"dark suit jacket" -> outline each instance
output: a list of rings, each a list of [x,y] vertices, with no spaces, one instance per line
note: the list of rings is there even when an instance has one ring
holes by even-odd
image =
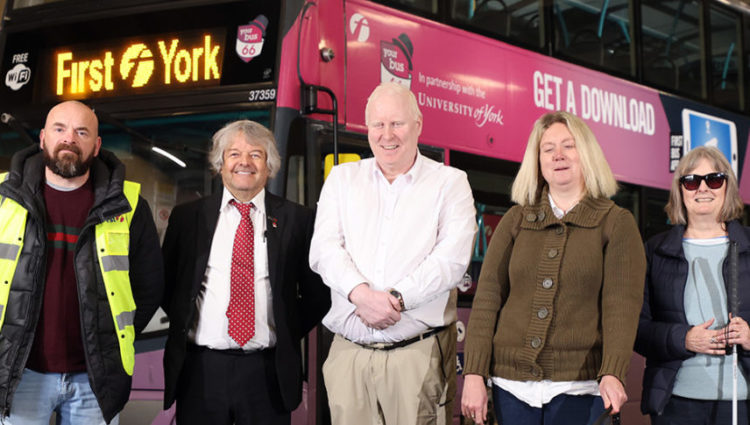
[[[265,203],[267,219],[267,243],[270,281],[277,338],[275,356],[275,366],[284,407],[291,411],[301,402],[302,374],[301,340],[320,320],[330,307],[330,293],[317,274],[310,270],[308,256],[314,221],[314,212],[309,209],[266,192]],[[166,290],[163,307],[170,319],[169,334],[164,355],[165,386],[164,405],[168,409],[175,400],[177,386],[186,355],[187,335],[196,313],[195,300],[201,288],[218,218],[222,194],[221,189],[213,195],[175,207],[171,214],[162,249],[164,254]],[[221,235],[230,245],[235,235]]]

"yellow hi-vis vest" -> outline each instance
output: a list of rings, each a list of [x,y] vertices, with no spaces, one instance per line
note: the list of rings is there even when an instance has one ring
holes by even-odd
[[[123,191],[131,207],[130,211],[124,214],[110,219],[95,226],[95,242],[98,260],[118,338],[123,369],[131,376],[133,372],[134,362],[134,345],[135,334],[134,321],[136,306],[132,293],[129,276],[129,228],[138,200],[141,185],[125,180]],[[0,206],[0,330],[3,326],[12,281],[22,249],[28,211],[12,199],[2,198]],[[4,181],[8,174],[3,172],[0,176],[0,181]]]

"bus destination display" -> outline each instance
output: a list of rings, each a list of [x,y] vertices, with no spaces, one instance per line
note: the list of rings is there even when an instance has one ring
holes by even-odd
[[[45,51],[40,58],[40,72],[49,74],[42,76],[37,98],[55,99],[73,99],[163,92],[187,88],[218,86],[221,82],[223,58],[225,53],[225,29],[151,36],[84,45],[63,47]]]

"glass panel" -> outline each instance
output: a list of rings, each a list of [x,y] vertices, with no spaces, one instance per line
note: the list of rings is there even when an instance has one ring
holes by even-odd
[[[642,229],[642,235],[645,241],[655,235],[671,228],[671,224],[664,209],[669,197],[669,191],[647,188],[645,190],[645,229]]]
[[[467,174],[474,198],[477,211],[477,223],[479,228],[472,255],[472,260],[467,272],[472,285],[459,285],[459,293],[458,297],[459,307],[471,305],[471,300],[476,289],[476,285],[486,249],[494,231],[501,218],[513,204],[510,199],[511,187],[519,168],[520,164],[513,162],[455,151],[450,151],[450,165],[457,168],[464,170]]]
[[[543,46],[543,37],[539,20],[541,6],[539,0],[454,0],[452,3],[451,16],[453,20],[469,25],[473,29],[491,36],[498,36],[520,42],[529,46],[539,47]]]
[[[136,133],[108,124],[100,124],[100,133],[103,147],[112,151],[126,164],[126,177],[142,184],[141,193],[152,207],[160,234],[165,230],[167,222],[160,222],[161,216],[167,216],[173,206],[212,193],[212,176],[208,160],[208,154],[211,148],[213,134],[226,124],[239,119],[249,119],[269,126],[269,111],[261,110],[163,117],[124,121],[124,125]],[[152,150],[154,146],[167,152],[162,154]],[[184,162],[184,166],[177,164],[178,160]],[[167,154],[173,155],[175,159],[170,159]]]
[[[705,98],[702,82],[704,81],[702,62],[701,23],[700,3],[696,0],[678,0],[672,1],[643,2],[641,7],[642,23],[643,75],[645,82],[662,88],[687,94],[694,97]]]
[[[438,10],[438,0],[372,0],[376,2],[384,4],[388,6],[409,11],[414,11],[425,12],[431,14],[437,14]]]
[[[629,184],[619,183],[619,190],[611,199],[619,206],[628,210],[632,213],[635,219],[636,223],[640,223],[640,191],[638,187]]]
[[[35,6],[62,1],[63,0],[13,0],[13,9],[18,9]]]
[[[634,70],[631,48],[632,32],[630,21],[630,8],[628,0],[555,0],[553,8],[555,35],[554,42],[555,52],[577,59],[585,63],[626,74],[632,75]]]
[[[289,157],[287,168],[286,198],[294,202],[301,204],[305,204],[305,197],[306,193],[305,188],[305,175],[304,171],[305,159],[303,155],[293,155]]]
[[[0,172],[4,172],[9,170],[11,156],[17,151],[29,146],[29,141],[24,140],[19,133],[14,131],[8,127],[0,124]],[[38,141],[38,136],[34,135],[34,140]]]
[[[738,41],[740,32],[739,27],[740,20],[738,15],[727,12],[711,7],[710,14],[711,60],[711,82],[713,103],[730,108],[739,109],[742,84],[738,77],[738,70],[740,50]]]

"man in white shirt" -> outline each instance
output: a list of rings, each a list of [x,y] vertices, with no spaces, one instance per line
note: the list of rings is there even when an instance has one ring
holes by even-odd
[[[321,192],[310,254],[310,265],[331,289],[332,306],[322,323],[336,334],[323,370],[333,424],[429,424],[450,422],[455,391],[456,287],[468,267],[476,227],[474,203],[466,173],[421,156],[417,146],[422,127],[422,116],[414,96],[409,90],[395,83],[383,83],[375,89],[368,100],[365,116],[373,158],[334,167]]]
[[[307,261],[314,220],[313,211],[264,191],[265,183],[279,168],[280,160],[272,133],[260,124],[245,120],[230,123],[214,135],[214,144],[209,158],[215,171],[221,175],[223,189],[207,197],[178,206],[172,211],[163,246],[165,269],[168,275],[163,306],[171,321],[165,353],[165,409],[177,400],[177,422],[181,425],[257,425],[262,424],[289,425],[291,412],[300,403],[302,387],[302,361],[300,341],[328,310],[330,297],[328,289],[310,269]]]

